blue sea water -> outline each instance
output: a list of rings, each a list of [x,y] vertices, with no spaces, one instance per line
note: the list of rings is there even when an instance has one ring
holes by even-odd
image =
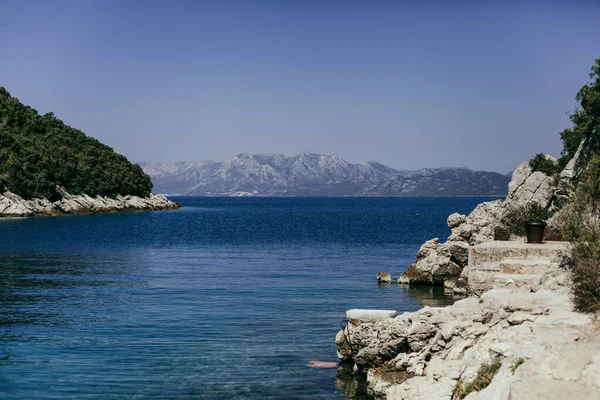
[[[0,398],[5,399],[311,399],[364,398],[363,381],[333,369],[311,369],[305,365],[311,360],[336,361],[334,338],[347,308],[379,308],[413,311],[425,304],[444,305],[453,300],[433,288],[410,289],[398,285],[378,286],[375,280],[378,271],[388,271],[397,276],[412,263],[420,244],[433,237],[445,238],[449,233],[445,220],[451,212],[469,213],[483,198],[181,198],[173,198],[185,207],[175,211],[0,220]]]

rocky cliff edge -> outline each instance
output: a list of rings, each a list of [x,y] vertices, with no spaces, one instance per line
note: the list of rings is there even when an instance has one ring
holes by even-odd
[[[451,233],[444,244],[437,238],[432,239],[423,244],[416,256],[416,260],[400,277],[397,283],[416,284],[442,284],[456,293],[465,294],[468,290],[468,247],[492,240],[522,240],[524,238],[509,234],[505,228],[505,218],[512,210],[525,208],[534,203],[544,209],[553,211],[557,202],[561,199],[567,198],[573,190],[591,155],[591,138],[586,138],[581,144],[576,154],[556,179],[538,171],[533,171],[528,162],[522,162],[514,172],[508,187],[508,196],[503,200],[480,203],[468,216],[456,213],[449,216],[447,220]],[[548,233],[555,232],[555,216],[548,221]],[[506,233],[506,237],[497,237],[501,233]]]

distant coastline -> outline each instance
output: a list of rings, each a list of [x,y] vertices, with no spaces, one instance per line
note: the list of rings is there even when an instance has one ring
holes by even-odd
[[[253,195],[218,195],[187,195],[167,193],[162,195],[172,197],[191,198],[195,197],[218,198],[243,198],[247,197],[260,198],[334,198],[485,198],[496,199],[504,198],[506,194],[470,195],[437,195],[439,196],[431,195]]]
[[[173,164],[159,164],[139,163],[143,170],[151,179],[155,190],[164,193],[183,196],[317,196],[412,196],[450,197],[457,196],[506,196],[510,175],[487,171],[475,171],[465,168],[428,168],[417,170],[398,170],[374,161],[351,163],[335,155],[304,153],[291,157],[272,153],[250,154],[245,153],[237,155],[226,161],[181,162]]]

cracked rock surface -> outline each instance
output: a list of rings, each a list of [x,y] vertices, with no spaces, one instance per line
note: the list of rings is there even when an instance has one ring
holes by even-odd
[[[573,312],[568,289],[568,270],[554,262],[537,292],[503,289],[497,289],[486,292],[479,298],[466,298],[444,308],[425,307],[417,312],[407,313],[375,323],[361,323],[355,320],[349,324],[349,346],[344,331],[335,336],[339,359],[355,363],[354,370],[367,374],[370,389],[376,394],[392,399],[452,399],[458,381],[471,382],[482,364],[500,360],[502,366],[490,385],[481,391],[468,394],[467,399],[496,399],[500,400],[537,399],[593,399],[600,390],[600,330],[588,315]],[[405,373],[409,378],[400,383],[397,378],[397,373]],[[512,371],[520,358],[525,361]]]

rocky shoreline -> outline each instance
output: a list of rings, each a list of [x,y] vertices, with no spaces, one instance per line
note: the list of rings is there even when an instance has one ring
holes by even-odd
[[[448,307],[425,307],[418,311],[376,321],[365,318],[349,318],[347,329],[340,331],[336,337],[338,355],[342,362],[353,363],[355,372],[366,374],[370,390],[373,394],[390,399],[444,400],[465,398],[469,400],[562,399],[591,399],[600,391],[600,327],[590,316],[575,312],[570,301],[568,267],[559,260],[555,260],[534,292],[517,289],[493,289],[477,297],[465,298]],[[458,392],[475,380],[482,365],[498,365],[498,371],[489,385],[481,391],[474,391],[463,398]]]
[[[442,285],[458,294],[467,294],[472,292],[469,282],[473,277],[469,269],[468,260],[469,248],[491,240],[524,241],[524,237],[511,232],[509,225],[511,216],[535,204],[545,210],[555,210],[557,203],[567,198],[574,189],[591,156],[592,141],[587,137],[580,145],[575,155],[556,179],[538,171],[533,171],[528,162],[522,162],[514,172],[508,186],[508,196],[503,200],[496,200],[479,204],[468,216],[456,213],[449,216],[446,222],[452,232],[445,242],[440,242],[439,238],[433,238],[422,245],[416,256],[416,261],[398,278],[398,283],[409,284],[423,284]],[[557,230],[557,214],[548,219],[545,240],[560,240]]]
[[[374,310],[353,310],[347,313],[347,326],[336,335],[337,354],[341,361],[352,365],[355,372],[366,375],[370,392],[386,399],[449,400],[594,399],[600,389],[600,324],[589,315],[575,312],[570,291],[571,285],[569,244],[560,240],[557,222],[560,212],[559,204],[573,192],[590,159],[593,147],[590,137],[586,137],[571,160],[556,178],[534,170],[525,161],[513,173],[506,199],[481,203],[469,215],[451,214],[446,221],[451,232],[445,243],[435,238],[424,243],[416,255],[416,261],[396,280],[399,284],[443,286],[454,293],[469,296],[447,307],[425,307],[416,312],[373,319]],[[522,226],[533,208],[549,214],[545,244],[529,245],[515,226]],[[381,272],[377,277],[378,283],[394,282],[390,274]]]
[[[128,195],[124,196],[118,195],[110,197],[106,196],[91,197],[87,195],[71,195],[63,188],[57,185],[56,192],[58,200],[52,201],[45,198],[39,198],[27,200],[9,191],[0,194],[0,217],[54,216],[68,214],[82,214],[99,213],[168,210],[179,209],[180,205],[167,199],[163,194],[153,194],[145,198]]]

